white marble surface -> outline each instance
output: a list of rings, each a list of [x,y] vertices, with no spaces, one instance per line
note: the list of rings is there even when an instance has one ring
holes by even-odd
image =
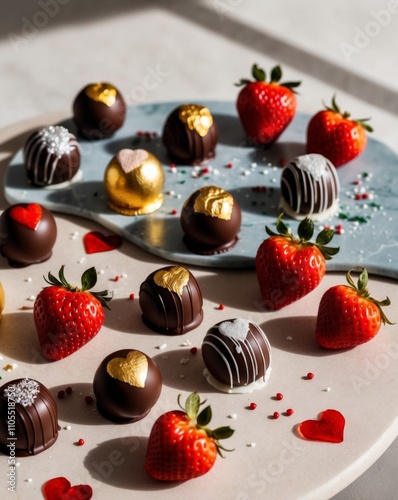
[[[169,100],[234,99],[237,91],[233,83],[248,75],[252,63],[256,62],[268,69],[276,63],[282,63],[286,80],[303,80],[299,98],[299,110],[311,113],[318,110],[322,101],[328,101],[335,92],[342,106],[350,109],[355,117],[372,116],[375,136],[397,151],[396,130],[398,107],[398,70],[396,46],[396,35],[398,23],[398,6],[392,0],[338,0],[331,2],[283,0],[273,3],[251,0],[163,1],[108,1],[46,0],[35,2],[19,0],[3,4],[0,25],[0,57],[2,72],[0,83],[1,107],[0,122],[5,140],[1,145],[2,168],[8,156],[23,144],[24,135],[11,140],[12,133],[21,134],[20,122],[24,122],[24,131],[29,129],[29,119],[36,125],[40,116],[55,120],[69,115],[73,97],[82,86],[91,81],[109,80],[120,88],[129,104]],[[337,495],[336,500],[372,499],[389,500],[395,498],[395,465],[398,459],[398,445],[395,441],[378,461],[361,477]],[[1,194],[2,209],[5,202]],[[290,498],[295,498],[293,488]]]

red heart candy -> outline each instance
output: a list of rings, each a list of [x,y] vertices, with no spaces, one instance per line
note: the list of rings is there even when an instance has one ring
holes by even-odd
[[[298,425],[298,432],[305,438],[311,440],[339,443],[343,441],[345,422],[344,416],[336,410],[328,409],[319,414],[318,420],[307,420]]]
[[[96,231],[93,231],[88,233],[84,236],[83,241],[86,253],[88,254],[108,251],[116,249],[120,247],[122,243],[122,238],[119,236],[114,234],[112,235],[106,236],[100,232]]]
[[[21,205],[17,205],[11,208],[9,213],[11,218],[17,222],[29,228],[29,229],[36,230],[42,218],[42,207],[36,203],[32,203],[25,206]]]
[[[42,489],[45,500],[70,500],[74,499],[83,500],[89,500],[93,495],[92,488],[88,485],[81,485],[71,486],[71,483],[64,477],[59,477],[48,480],[44,485]]]

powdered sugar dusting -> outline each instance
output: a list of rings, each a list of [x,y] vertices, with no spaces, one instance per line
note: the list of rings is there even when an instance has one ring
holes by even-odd
[[[327,169],[326,165],[326,161],[323,155],[317,154],[306,154],[308,155],[303,155],[296,158],[295,162],[298,168],[306,172],[312,176],[318,182],[325,174]]]
[[[49,154],[55,154],[59,158],[63,156],[64,154],[68,154],[77,147],[77,141],[71,141],[72,136],[69,131],[65,127],[61,126],[54,126],[50,125],[50,126],[45,127],[39,131],[41,139]]]
[[[132,149],[122,149],[116,156],[116,158],[125,174],[128,174],[133,170],[141,165],[148,157],[148,152],[143,149],[130,150]]]
[[[242,342],[246,339],[249,329],[249,322],[246,320],[241,318],[237,318],[232,321],[225,321],[219,325],[219,330],[221,334],[232,339]]]
[[[10,399],[16,403],[21,405],[25,407],[33,405],[34,401],[40,392],[40,386],[38,382],[28,378],[23,379],[23,380],[16,384],[9,385],[4,391],[4,396]]]

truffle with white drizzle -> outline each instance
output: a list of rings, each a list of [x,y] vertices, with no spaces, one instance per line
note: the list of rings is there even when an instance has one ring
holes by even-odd
[[[256,324],[242,318],[236,318],[220,322],[210,328],[203,339],[202,348],[202,355],[205,366],[204,374],[210,384],[220,391],[230,393],[248,393],[260,389],[266,385],[271,371],[271,346],[263,330]]]
[[[81,155],[81,150],[78,142],[75,136],[66,128],[62,126],[55,126],[51,125],[40,129],[31,134],[24,146],[24,163],[26,172],[29,182],[33,185],[42,187],[56,185],[73,179],[79,170]]]
[[[315,221],[323,220],[336,214],[339,207],[339,194],[340,186],[337,171],[331,161],[319,154],[308,154],[297,157],[283,168],[281,179],[281,209],[289,216],[299,220],[310,217]]]

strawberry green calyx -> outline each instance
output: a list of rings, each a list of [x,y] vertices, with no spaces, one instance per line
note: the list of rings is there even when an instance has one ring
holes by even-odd
[[[213,439],[216,445],[218,454],[224,458],[224,457],[221,451],[234,451],[224,448],[219,442],[219,440],[228,438],[232,436],[235,431],[228,426],[220,427],[214,430],[209,429],[207,426],[210,422],[212,417],[212,411],[210,406],[207,406],[199,412],[201,406],[205,404],[207,400],[201,401],[198,393],[194,392],[188,396],[184,406],[180,404],[181,395],[178,396],[178,403],[180,407],[186,414],[188,419],[193,426],[205,432],[207,436]]]
[[[323,229],[316,237],[315,242],[311,241],[313,236],[315,227],[313,221],[308,217],[302,220],[299,225],[297,231],[298,237],[295,237],[288,226],[282,221],[283,213],[281,213],[278,218],[276,224],[277,233],[274,232],[266,226],[266,231],[269,236],[283,236],[289,238],[295,244],[303,246],[316,246],[326,260],[331,260],[333,256],[339,252],[339,247],[332,247],[328,246],[334,235],[334,229]]]
[[[282,77],[282,68],[278,65],[271,70],[270,80],[269,84],[278,84],[284,87],[289,88],[292,92],[296,93],[294,89],[298,87],[302,83],[299,81],[279,83]],[[267,83],[266,78],[266,72],[255,63],[252,67],[252,74],[253,80],[246,79],[242,79],[234,86],[241,86],[246,85],[250,83],[256,82],[260,82]]]
[[[365,267],[357,266],[347,272],[346,279],[348,283],[356,292],[358,296],[362,297],[376,305],[379,309],[381,317],[383,324],[387,324],[392,325],[394,324],[387,318],[382,308],[383,307],[388,306],[392,303],[388,297],[382,301],[379,301],[371,297],[369,292],[367,288],[368,282],[368,273]],[[361,271],[356,285],[351,275],[352,271]]]
[[[336,96],[334,95],[331,102],[331,106],[328,106],[324,104],[324,106],[327,111],[331,111],[336,113],[342,116],[343,118],[348,119],[362,126],[365,130],[369,132],[373,132],[373,128],[367,123],[371,118],[355,119],[351,119],[350,117],[350,113],[346,111],[342,112],[337,104],[336,100]]]
[[[81,286],[79,287],[71,285],[66,279],[64,274],[64,270],[65,266],[63,264],[60,269],[58,274],[58,278],[54,276],[50,271],[48,274],[48,278],[44,277],[44,279],[49,285],[54,286],[62,287],[71,292],[83,292],[88,291],[96,285],[97,281],[97,273],[94,267],[89,268],[82,274],[81,279]],[[109,309],[108,302],[111,302],[112,296],[108,290],[97,292],[89,292],[100,301],[101,305]]]

